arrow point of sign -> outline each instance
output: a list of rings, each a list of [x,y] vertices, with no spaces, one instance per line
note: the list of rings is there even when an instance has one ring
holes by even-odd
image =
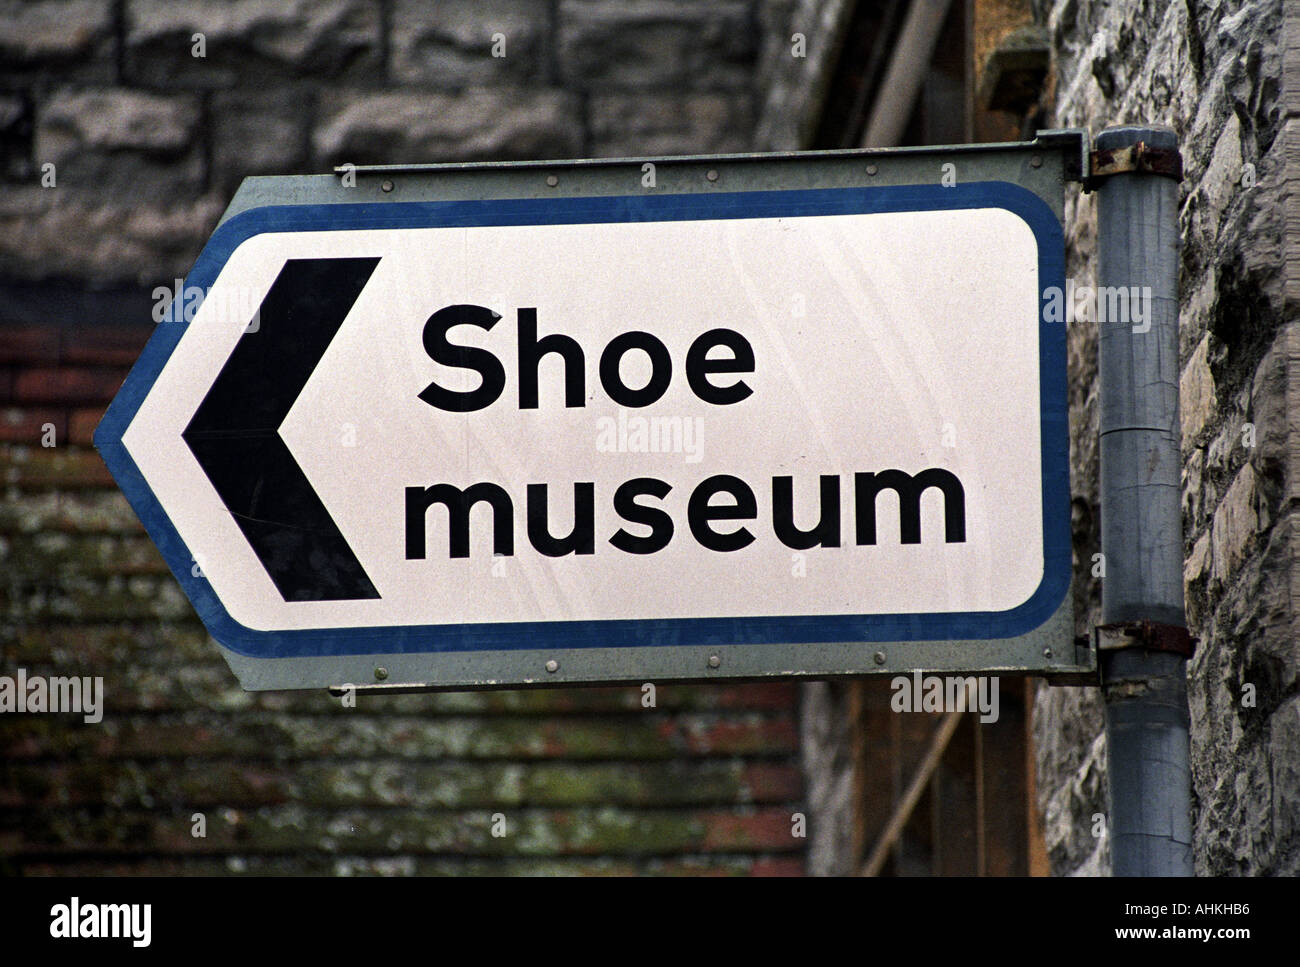
[[[182,436],[285,601],[304,601],[375,599],[381,597],[281,436],[279,428],[377,266],[379,258],[288,259],[255,314],[258,326],[246,328]]]

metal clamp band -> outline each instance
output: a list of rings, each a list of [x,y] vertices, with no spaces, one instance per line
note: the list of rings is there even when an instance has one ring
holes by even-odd
[[[1126,147],[1091,151],[1089,179],[1093,186],[1098,179],[1122,173],[1148,173],[1172,178],[1176,181],[1183,180],[1183,166],[1180,152],[1176,149],[1154,148],[1141,141]]]
[[[1143,648],[1148,650],[1173,652],[1190,658],[1194,652],[1197,639],[1191,636],[1187,628],[1143,620],[1139,621],[1096,626],[1095,632],[1098,650],[1118,650],[1128,648]]]

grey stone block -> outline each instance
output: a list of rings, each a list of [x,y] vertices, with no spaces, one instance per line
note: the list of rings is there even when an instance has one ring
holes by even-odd
[[[131,198],[154,198],[159,195],[184,196],[198,193],[203,186],[204,164],[198,127],[200,107],[194,95],[161,95],[123,89],[64,89],[38,106],[33,154],[38,173],[46,162],[54,164],[57,188],[74,188]]]
[[[213,95],[211,108],[213,136],[212,179],[214,185],[227,194],[231,194],[245,176],[265,174],[289,174],[310,173],[307,110],[314,98],[311,91],[296,87],[275,87],[259,91],[221,91]]]
[[[311,78],[382,81],[380,5],[376,0],[131,0],[128,4],[125,61],[129,81],[161,87],[218,87],[260,83],[269,78]],[[203,56],[196,56],[200,37]]]
[[[186,197],[129,203],[66,187],[52,189],[24,186],[0,192],[0,276],[31,281],[75,277],[92,286],[124,284],[152,285],[186,275],[225,206],[224,200],[213,196]]]
[[[1272,770],[1271,779],[1272,800],[1270,804],[1272,842],[1282,844],[1294,843],[1300,839],[1300,696],[1294,696],[1275,711],[1269,722],[1269,758]],[[1270,872],[1277,876],[1300,876],[1300,855],[1293,851],[1278,858],[1277,864]]]
[[[115,68],[116,46],[114,25],[113,0],[0,0],[0,79],[42,79],[55,70],[63,81],[112,81]]]
[[[34,111],[30,98],[20,93],[0,93],[0,178],[10,182],[30,179],[36,170],[32,157]]]
[[[391,41],[391,75],[396,82],[458,89],[477,85],[546,82],[552,41],[549,6],[530,0],[493,0],[487,3],[459,0],[432,5],[422,0],[397,0],[392,16]]]
[[[740,2],[706,2],[695,0],[562,0],[559,10],[559,70],[564,83],[600,94],[618,88],[644,89],[659,86],[690,89],[747,88],[757,56],[758,41],[749,4]]]
[[[748,95],[723,93],[652,93],[594,95],[589,102],[592,155],[608,157],[739,152],[747,150],[753,128],[752,106]]]
[[[409,90],[380,93],[354,91],[323,95],[313,145],[317,166],[325,170],[337,164],[420,163],[477,160],[517,160],[573,157],[581,152],[582,134],[576,97],[560,90],[492,89],[453,94]]]

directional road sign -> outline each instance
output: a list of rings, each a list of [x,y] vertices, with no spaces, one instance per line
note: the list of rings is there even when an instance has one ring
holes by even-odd
[[[457,687],[548,682],[852,674],[902,669],[1067,671],[1076,666],[1067,595],[1070,575],[1064,326],[1043,309],[1064,284],[1060,201],[1068,148],[1042,142],[993,149],[394,169],[347,170],[341,177],[249,179],[185,280],[157,292],[157,330],[98,431],[96,445],[246,688],[361,685]]]

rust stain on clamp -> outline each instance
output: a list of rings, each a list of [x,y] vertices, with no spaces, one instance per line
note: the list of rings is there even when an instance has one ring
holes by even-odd
[[[1091,151],[1089,181],[1094,183],[1098,179],[1122,173],[1147,173],[1169,177],[1181,182],[1183,178],[1183,166],[1180,152],[1176,149],[1156,148],[1139,141],[1133,145],[1107,150]]]
[[[1099,650],[1117,650],[1127,648],[1144,648],[1149,650],[1171,652],[1191,657],[1194,652],[1197,639],[1192,636],[1187,628],[1143,620],[1139,621],[1097,626],[1097,646]]]

